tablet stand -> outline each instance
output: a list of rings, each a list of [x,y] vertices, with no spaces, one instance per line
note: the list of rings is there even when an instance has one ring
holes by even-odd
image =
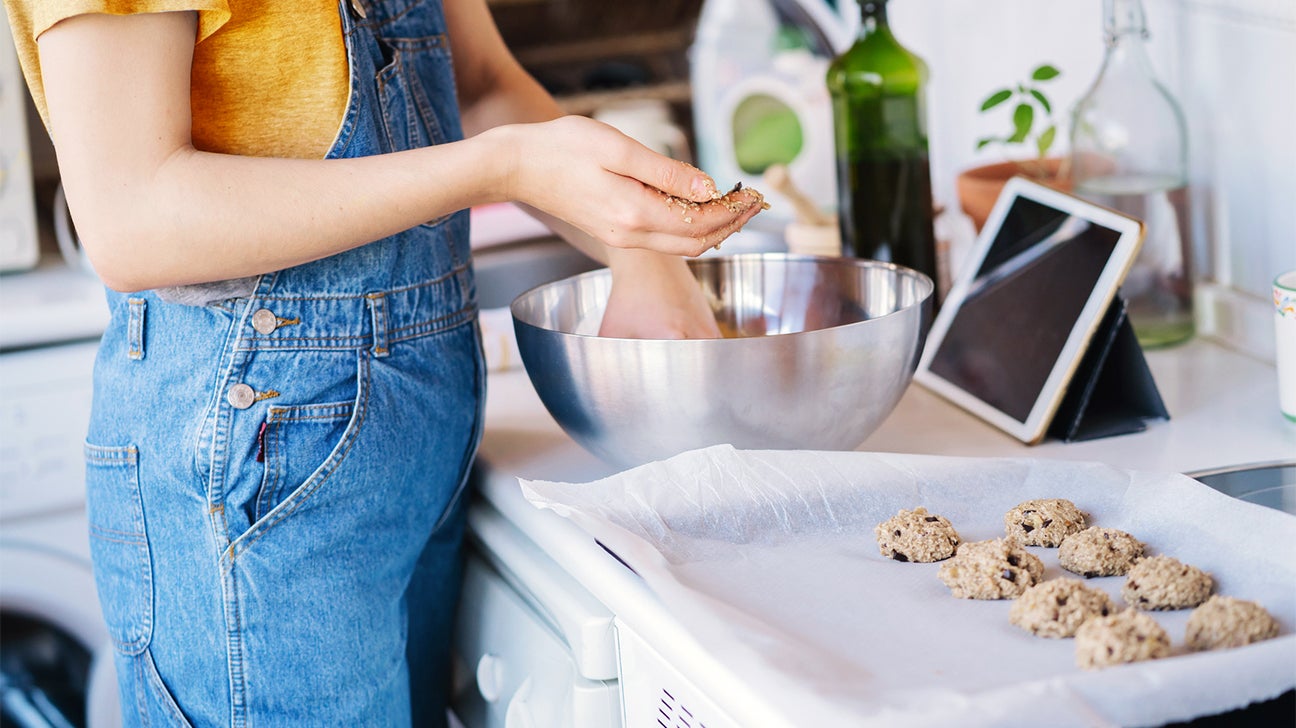
[[[1108,309],[1070,381],[1070,386],[1050,424],[1047,434],[1067,442],[1088,440],[1143,431],[1149,419],[1169,420],[1169,416],[1128,318],[1125,301],[1117,295]]]

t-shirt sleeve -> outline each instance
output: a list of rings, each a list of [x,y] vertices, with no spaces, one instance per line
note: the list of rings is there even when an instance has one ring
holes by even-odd
[[[21,3],[28,3],[31,20],[31,38],[33,42],[45,31],[60,21],[80,14],[99,13],[117,15],[180,11],[197,11],[199,20],[196,43],[203,41],[227,22],[231,14],[227,0],[17,0]]]

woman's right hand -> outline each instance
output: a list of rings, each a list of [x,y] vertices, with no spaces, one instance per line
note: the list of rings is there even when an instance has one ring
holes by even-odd
[[[745,190],[720,199],[713,180],[694,166],[660,155],[608,125],[585,117],[569,116],[542,123],[499,127],[509,159],[506,184],[508,198],[526,204],[572,224],[594,238],[616,248],[642,248],[675,255],[696,256],[718,245],[764,208],[760,193]]]

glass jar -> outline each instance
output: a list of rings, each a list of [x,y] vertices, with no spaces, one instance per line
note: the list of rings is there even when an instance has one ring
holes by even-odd
[[[1190,226],[1188,212],[1187,135],[1183,112],[1168,90],[1156,79],[1146,47],[1147,32],[1142,0],[1104,0],[1106,54],[1097,79],[1075,108],[1071,134],[1072,170],[1075,192],[1086,199],[1142,220],[1146,229],[1142,247],[1121,288],[1139,344],[1151,348],[1171,345],[1189,339],[1194,332]]]

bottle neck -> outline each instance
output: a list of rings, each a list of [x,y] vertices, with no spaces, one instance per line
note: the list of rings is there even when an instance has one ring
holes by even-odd
[[[1142,0],[1104,0],[1104,36],[1107,47],[1107,63],[1127,63],[1145,66],[1150,72],[1150,61],[1146,47],[1146,42],[1149,36]]]
[[[859,33],[861,37],[872,34],[880,28],[887,28],[886,0],[864,0],[860,3],[861,21]]]
[[[1133,44],[1142,45],[1148,36],[1145,14],[1141,0],[1104,0],[1104,32],[1106,43],[1110,46],[1122,44]]]

